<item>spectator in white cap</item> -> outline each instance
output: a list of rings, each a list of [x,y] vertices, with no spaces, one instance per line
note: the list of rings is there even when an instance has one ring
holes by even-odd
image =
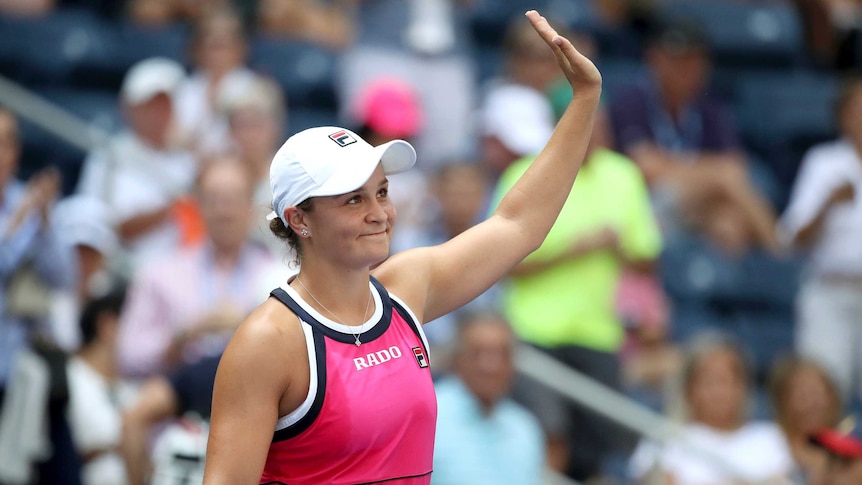
[[[504,71],[502,77],[493,81],[484,98],[479,118],[483,161],[491,177],[496,180],[511,163],[521,158],[537,154],[548,140],[553,130],[555,117],[552,105],[545,93],[560,76],[554,57],[533,34],[529,23],[518,20],[511,24],[506,33],[503,46],[504,58]]]
[[[275,155],[270,171],[274,210],[270,228],[299,252],[300,268],[240,325],[224,352],[216,375],[204,482],[211,485],[242,483],[430,483],[437,409],[423,324],[458,308],[481,294],[541,244],[554,222],[572,186],[586,150],[601,89],[601,77],[596,68],[534,10],[526,14],[557,60],[576,95],[546,146],[492,216],[445,243],[402,252],[389,258],[390,242],[397,213],[388,195],[388,175],[411,168],[417,157],[412,145],[398,139],[374,147],[349,130],[335,127],[314,127],[290,137]]]
[[[54,291],[51,297],[50,316],[50,327],[52,339],[60,347],[69,352],[77,350],[80,344],[79,319],[81,307],[86,300],[107,293],[110,289],[112,280],[107,270],[108,259],[116,252],[118,240],[111,221],[108,208],[101,200],[91,196],[81,195],[74,195],[59,201],[55,211],[54,227],[63,245],[72,253],[71,259],[74,263],[76,278],[70,287]]]
[[[191,154],[175,145],[172,130],[174,115],[173,95],[179,84],[185,77],[185,70],[177,62],[163,58],[152,58],[139,62],[128,71],[121,88],[120,99],[128,128],[112,137],[108,144],[93,151],[86,159],[78,185],[78,192],[100,198],[109,208],[111,217],[128,258],[124,259],[124,272],[128,272],[152,255],[174,247],[179,243],[179,233],[172,219],[174,203],[188,191],[195,176],[197,164]]]
[[[553,130],[554,118],[551,104],[543,94],[527,86],[511,84],[494,88],[488,95],[485,101],[482,114],[483,154],[483,161],[491,176],[495,179],[513,162],[523,157],[537,154],[547,142]]]

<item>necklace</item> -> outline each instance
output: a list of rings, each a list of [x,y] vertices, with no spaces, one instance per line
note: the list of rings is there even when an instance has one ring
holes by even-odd
[[[357,347],[361,345],[360,337],[362,333],[362,327],[367,320],[368,316],[368,311],[370,307],[371,295],[370,291],[364,314],[363,323],[364,324],[359,326],[359,333],[353,333],[353,326],[347,324],[345,319],[340,317],[330,310],[319,300],[315,296],[303,283],[297,274],[296,280],[299,284],[319,306],[331,315],[338,321],[348,327],[350,332],[354,336],[355,344]]]

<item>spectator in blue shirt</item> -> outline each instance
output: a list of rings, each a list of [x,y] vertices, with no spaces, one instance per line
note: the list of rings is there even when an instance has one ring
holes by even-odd
[[[496,313],[477,313],[463,319],[459,324],[454,353],[454,375],[437,383],[438,410],[437,435],[435,439],[433,485],[462,484],[524,485],[541,483],[545,460],[545,439],[537,419],[525,409],[507,397],[513,383],[514,367],[515,337],[507,322]]]
[[[54,202],[60,191],[60,177],[56,169],[50,168],[34,174],[26,184],[14,178],[21,152],[17,120],[9,110],[0,106],[0,411],[3,423],[16,423],[9,429],[0,430],[0,483],[27,483],[34,474],[34,464],[44,461],[39,483],[51,483],[52,477],[71,476],[76,468],[75,457],[71,456],[62,416],[55,413],[48,413],[50,403],[62,399],[62,392],[51,384],[59,381],[43,355],[28,351],[33,335],[48,332],[44,325],[50,303],[45,290],[70,287],[74,282],[75,274],[71,253],[61,242],[50,221]],[[78,483],[70,478],[68,484]],[[41,409],[43,413],[32,412]]]

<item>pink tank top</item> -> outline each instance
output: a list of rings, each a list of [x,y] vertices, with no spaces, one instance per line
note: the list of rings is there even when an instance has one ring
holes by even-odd
[[[359,328],[361,345],[357,346],[351,328],[328,319],[313,309],[288,284],[270,293],[298,315],[305,337],[310,366],[310,384],[308,397],[295,411],[279,419],[260,483],[300,485],[340,484],[349,485],[385,482],[389,484],[429,484],[431,475],[437,410],[427,343],[421,327],[410,310],[372,277],[371,288],[376,310],[369,320]]]

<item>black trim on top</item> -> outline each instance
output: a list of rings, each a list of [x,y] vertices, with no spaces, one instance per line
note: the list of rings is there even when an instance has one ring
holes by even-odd
[[[430,475],[433,472],[431,471],[422,474],[396,477],[385,479],[379,481],[367,482],[363,482],[354,485],[372,485],[381,483],[390,482],[396,480],[400,480],[412,478],[417,478]],[[277,481],[269,481],[260,485],[287,485],[285,482]]]
[[[368,343],[373,341],[385,333],[390,324],[392,311],[392,304],[387,292],[383,286],[374,278],[370,277],[371,282],[375,287],[380,297],[383,309],[381,317],[372,328],[358,335],[362,344]],[[353,334],[341,332],[333,329],[321,323],[304,310],[281,288],[271,291],[271,296],[275,296],[281,300],[276,294],[278,292],[283,293],[301,312],[294,311],[302,320],[308,323],[331,339],[341,343],[355,344],[356,337]]]
[[[317,386],[315,398],[309,411],[295,423],[283,429],[274,431],[273,442],[283,441],[295,437],[310,427],[319,415],[322,408],[325,396],[327,378],[326,369],[326,344],[322,334],[312,326],[312,335],[315,352],[317,375]],[[308,313],[304,310],[281,288],[271,291],[271,295],[287,306],[292,311],[303,321],[309,322],[314,321]]]
[[[418,327],[419,323],[413,320],[408,311],[400,304],[395,300],[391,300],[392,306],[402,317],[406,321],[408,325],[418,338],[419,342],[423,349],[428,360],[428,367],[430,367],[430,354],[428,348],[426,348],[425,343]]]
[[[417,478],[430,475],[433,471],[429,471],[421,474],[396,477],[389,478],[377,481],[369,482],[363,482],[354,485],[371,485],[388,482],[396,480],[400,480],[412,478]]]

